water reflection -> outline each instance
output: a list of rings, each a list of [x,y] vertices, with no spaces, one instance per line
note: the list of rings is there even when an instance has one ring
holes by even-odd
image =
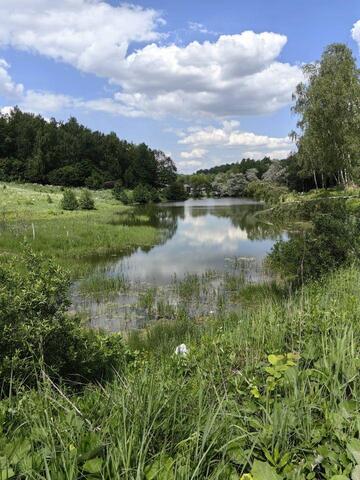
[[[148,249],[138,249],[117,259],[112,259],[104,271],[107,277],[124,277],[131,287],[125,292],[120,292],[111,301],[97,302],[90,298],[84,299],[75,294],[73,304],[75,309],[85,309],[91,316],[93,325],[113,330],[123,329],[125,325],[135,327],[146,321],[147,313],[139,300],[150,288],[157,288],[158,300],[176,306],[178,299],[171,285],[194,274],[204,276],[211,272],[217,272],[210,280],[207,276],[205,283],[208,297],[205,302],[208,309],[217,308],[211,303],[216,301],[221,282],[220,276],[229,275],[235,269],[239,259],[247,260],[245,276],[247,281],[258,281],[263,272],[261,267],[264,258],[271,249],[275,241],[284,234],[275,227],[260,220],[257,214],[265,207],[261,204],[250,200],[238,199],[205,199],[154,206],[138,207],[132,213],[119,214],[113,223],[129,225],[151,225],[163,231],[162,237],[157,245]]]
[[[208,200],[193,200],[182,203],[175,203],[149,207],[140,207],[135,210],[134,217],[147,218],[146,223],[162,229],[165,233],[161,243],[148,251],[139,250],[129,256],[122,258],[115,262],[109,270],[110,274],[117,275],[121,274],[132,280],[160,284],[168,284],[173,276],[182,277],[188,273],[202,274],[209,270],[223,271],[227,269],[226,257],[252,257],[259,261],[263,259],[281,233],[273,226],[260,221],[255,214],[264,208],[262,204],[242,199],[226,199]]]

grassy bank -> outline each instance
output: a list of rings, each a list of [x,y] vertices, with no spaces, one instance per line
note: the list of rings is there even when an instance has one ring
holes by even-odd
[[[63,211],[60,207],[60,203],[63,193],[59,187],[19,184],[0,184],[0,253],[15,254],[23,249],[24,242],[30,245],[32,249],[55,257],[58,262],[66,267],[76,276],[91,265],[92,260],[116,255],[139,247],[148,248],[155,244],[159,236],[159,231],[147,225],[132,226],[124,225],[119,220],[122,214],[130,209],[113,199],[110,191],[95,191],[94,196],[96,211]],[[78,195],[81,191],[73,189]]]
[[[358,401],[360,390],[358,345],[360,340],[360,271],[354,267],[333,274],[322,284],[311,284],[295,296],[284,298],[275,293],[262,296],[260,288],[256,309],[251,307],[227,316],[190,322],[182,315],[172,324],[155,325],[143,334],[129,337],[129,346],[138,352],[135,361],[113,382],[103,387],[90,387],[80,395],[71,396],[64,388],[60,390],[44,378],[40,380],[38,389],[0,402],[1,432],[0,437],[0,455],[4,478],[17,474],[29,478],[66,479],[87,478],[120,479],[247,479],[262,480],[349,479],[360,453],[358,436],[360,430]],[[174,348],[185,341],[190,353],[184,357],[174,355]]]

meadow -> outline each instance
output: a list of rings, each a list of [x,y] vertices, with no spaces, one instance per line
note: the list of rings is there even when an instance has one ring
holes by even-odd
[[[83,392],[75,394],[65,385],[55,385],[45,373],[39,376],[37,390],[23,389],[22,393],[7,398],[0,403],[1,432],[0,443],[2,478],[61,479],[93,478],[110,479],[202,479],[283,480],[328,479],[337,480],[356,479],[360,468],[359,413],[359,354],[360,274],[357,268],[347,268],[333,274],[325,281],[311,284],[295,294],[285,295],[281,290],[268,288],[265,297],[263,287],[250,286],[253,303],[231,314],[198,318],[194,323],[181,314],[171,322],[163,321],[129,336],[127,343],[133,357],[115,376],[114,380],[102,386],[84,386]],[[188,354],[184,356],[175,355],[175,347],[181,343],[187,344]]]
[[[125,252],[129,252],[139,247],[149,248],[155,244],[159,237],[159,231],[149,225],[126,225],[117,220],[131,209],[114,200],[110,191],[105,190],[93,192],[96,210],[90,211],[81,210],[65,211],[61,209],[60,204],[63,192],[59,187],[25,184],[1,183],[0,188],[0,253],[5,254],[15,254],[23,249],[25,244],[29,245],[35,251],[40,251],[49,256],[56,258],[57,262],[67,268],[76,277],[91,269],[94,261],[105,260],[111,256],[115,256]],[[79,196],[81,189],[74,189],[75,193]]]

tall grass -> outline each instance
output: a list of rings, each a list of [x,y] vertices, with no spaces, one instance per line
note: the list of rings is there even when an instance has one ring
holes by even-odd
[[[129,252],[139,247],[149,248],[159,240],[160,232],[151,226],[139,224],[131,226],[112,221],[119,213],[128,211],[129,207],[122,206],[112,198],[110,191],[97,191],[94,195],[96,210],[92,211],[62,211],[60,207],[62,192],[59,187],[47,187],[28,185],[7,184],[7,189],[0,188],[0,251],[9,254],[15,254],[22,250],[24,242],[30,244],[33,250],[42,252],[55,257],[59,263],[69,269],[75,277],[86,271],[91,270],[91,261]],[[47,200],[50,194],[52,204]]]
[[[359,395],[360,287],[360,271],[353,267],[334,274],[323,283],[312,284],[295,295],[284,297],[273,292],[257,302],[257,307],[209,318],[206,322],[191,322],[183,314],[176,322],[152,325],[141,334],[132,334],[128,342],[137,355],[125,374],[103,387],[89,387],[79,396],[51,384],[46,378],[39,380],[38,391],[28,391],[0,403],[0,415],[3,427],[0,436],[0,458],[13,472],[26,478],[63,479],[91,478],[114,479],[238,479],[251,470],[254,480],[287,479],[330,479],[337,474],[349,479],[356,462],[349,446],[352,438],[360,435]],[[174,354],[175,346],[185,341],[190,353],[182,358]]]

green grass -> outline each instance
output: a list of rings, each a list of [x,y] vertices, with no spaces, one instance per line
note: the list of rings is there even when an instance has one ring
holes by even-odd
[[[120,214],[130,211],[130,207],[125,207],[113,199],[110,191],[94,191],[94,198],[96,206],[96,211],[62,211],[60,207],[62,192],[59,187],[19,184],[6,184],[6,189],[0,183],[0,253],[15,254],[22,250],[24,242],[28,243],[34,251],[40,251],[50,256],[54,256],[59,263],[67,267],[75,277],[82,272],[91,268],[92,261],[102,259],[106,261],[108,257],[128,252],[139,247],[148,248],[155,244],[159,237],[159,231],[152,227],[143,225],[126,225],[119,223]],[[53,203],[47,202],[49,195]],[[79,194],[80,190],[75,188],[75,193]]]
[[[123,275],[115,276],[108,276],[105,271],[101,271],[97,270],[92,274],[82,280],[79,285],[78,292],[84,297],[89,297],[98,302],[111,299],[119,292],[127,292],[130,287],[129,283]]]
[[[60,390],[45,379],[39,380],[38,391],[25,391],[0,403],[0,455],[3,471],[6,465],[16,474],[29,479],[75,479],[80,478],[125,479],[188,479],[321,480],[349,480],[360,453],[358,438],[360,434],[360,354],[360,272],[356,267],[336,272],[323,283],[311,284],[296,294],[284,296],[271,287],[259,287],[256,308],[241,308],[236,312],[191,322],[184,314],[172,323],[164,321],[140,333],[130,335],[129,346],[139,352],[133,362],[113,382],[101,387],[88,387],[82,394],[72,395],[64,387]],[[174,349],[184,342],[191,352],[185,357],[174,356]],[[241,477],[252,470],[253,476]]]

